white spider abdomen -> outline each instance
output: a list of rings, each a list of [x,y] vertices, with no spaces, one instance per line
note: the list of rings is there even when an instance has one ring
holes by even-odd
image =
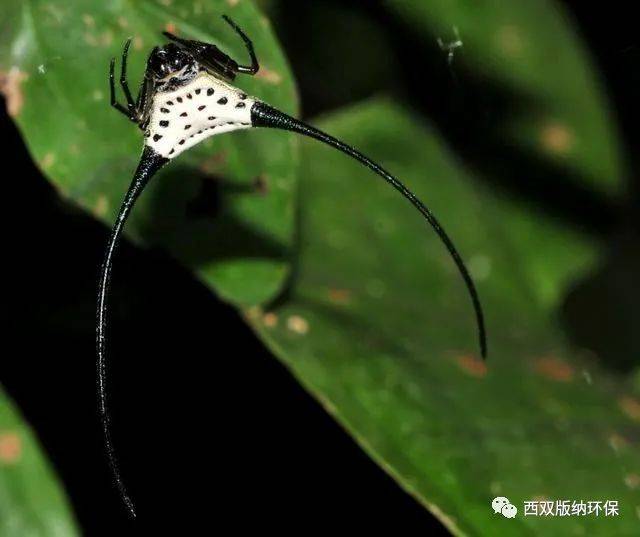
[[[173,159],[188,148],[213,135],[251,127],[251,109],[255,101],[239,90],[205,72],[202,72],[191,81],[174,91],[157,93],[153,99],[149,122],[145,134],[145,144],[163,157]]]

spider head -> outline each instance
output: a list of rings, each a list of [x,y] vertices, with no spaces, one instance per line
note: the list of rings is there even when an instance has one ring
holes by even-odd
[[[193,78],[197,72],[197,63],[193,57],[184,49],[173,43],[169,43],[162,47],[157,47],[153,49],[148,61],[148,74],[153,77],[160,87],[165,90],[170,90],[178,87],[183,83]]]

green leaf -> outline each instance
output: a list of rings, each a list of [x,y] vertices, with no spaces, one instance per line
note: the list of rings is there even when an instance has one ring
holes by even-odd
[[[42,453],[30,428],[19,415],[2,389],[0,387],[0,535],[7,536],[31,535],[35,537],[71,537],[79,534],[65,495],[57,478]]]
[[[509,104],[509,113],[497,115],[494,128],[505,145],[536,156],[573,174],[591,187],[609,194],[621,193],[627,173],[620,150],[619,134],[591,59],[566,12],[554,0],[481,0],[470,2],[459,0],[435,0],[430,2],[386,0],[386,5],[422,35],[427,34],[435,41],[438,37],[445,46],[460,39],[462,45],[453,51],[452,69],[455,73],[462,66],[476,78],[486,82],[504,94],[511,93],[515,101]]]
[[[253,40],[263,68],[258,77],[239,77],[238,82],[247,92],[295,114],[297,98],[290,71],[267,22],[249,0],[229,1],[148,0],[132,2],[95,2],[88,0],[32,0],[21,3],[18,28],[0,46],[0,57],[9,109],[19,126],[35,160],[60,192],[111,226],[143,146],[139,129],[108,105],[108,66],[111,56],[119,57],[126,38],[133,35],[129,74],[132,87],[137,89],[150,48],[164,41],[160,33],[164,28],[192,38],[213,42],[238,59],[246,58],[246,49],[238,36],[220,17],[225,13],[235,20]],[[172,164],[149,186],[126,229],[130,236],[151,245],[161,244],[228,300],[250,305],[267,299],[277,292],[286,276],[293,228],[293,198],[298,148],[293,137],[276,136],[268,132],[244,133],[212,138]],[[222,196],[217,214],[212,197],[217,188]],[[13,2],[0,10],[14,16],[18,10]]]
[[[301,192],[300,257],[289,294],[270,311],[250,310],[247,315],[256,330],[305,387],[347,428],[365,450],[457,535],[632,535],[638,528],[636,487],[639,473],[640,401],[621,380],[568,346],[556,325],[553,308],[568,280],[590,269],[598,257],[595,245],[543,215],[496,196],[474,183],[450,154],[434,132],[418,124],[411,115],[385,102],[372,102],[322,120],[320,127],[368,154],[408,184],[437,214],[473,270],[487,316],[490,354],[487,366],[477,358],[477,340],[470,301],[446,251],[413,208],[370,172],[339,153],[315,142],[304,143]],[[619,500],[619,517],[574,516],[565,519],[523,516],[523,501],[544,498],[551,500]],[[506,495],[521,512],[510,521],[490,510],[492,497]]]

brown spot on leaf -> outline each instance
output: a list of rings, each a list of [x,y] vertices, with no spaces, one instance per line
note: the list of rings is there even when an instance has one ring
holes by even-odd
[[[570,128],[565,124],[556,121],[552,121],[543,126],[540,133],[540,141],[544,149],[550,153],[560,156],[564,156],[570,152],[574,145],[575,137]]]
[[[624,396],[619,399],[618,403],[622,411],[630,418],[635,421],[640,422],[640,402],[636,399],[630,396]]]
[[[121,16],[117,19],[118,24],[121,28],[125,29],[129,27],[129,23],[127,19]]]
[[[0,72],[0,91],[4,96],[6,100],[6,106],[8,114],[12,117],[18,116],[24,104],[24,96],[21,85],[29,76],[17,67],[13,67],[7,72]]]
[[[544,357],[536,360],[535,365],[535,371],[542,376],[548,379],[560,382],[569,382],[573,380],[574,376],[574,370],[571,365],[561,360],[554,357]]]
[[[261,67],[257,74],[256,73],[256,78],[263,80],[268,83],[276,85],[282,83],[282,77],[280,74],[265,67]]]
[[[266,174],[259,174],[254,180],[254,187],[257,193],[264,195],[268,194],[269,190],[269,182]]]
[[[22,452],[22,441],[19,435],[14,432],[0,432],[0,463],[9,464],[15,464],[19,459]]]
[[[487,372],[487,367],[484,361],[481,360],[475,356],[470,354],[466,354],[457,357],[456,362],[462,371],[471,376],[478,378],[482,378],[486,376]]]
[[[309,329],[309,325],[307,320],[300,316],[296,315],[291,315],[287,320],[287,328],[293,332],[298,334],[303,335],[307,333]]]
[[[342,305],[348,305],[351,301],[351,292],[346,289],[342,289],[332,288],[328,290],[328,296],[330,301]]]
[[[329,300],[337,304],[349,304],[351,301],[351,292],[347,289],[329,289]]]
[[[638,489],[640,486],[640,475],[633,473],[629,474],[627,474],[624,478],[625,485],[629,488],[629,489],[634,490]]]
[[[277,326],[278,321],[278,317],[275,313],[271,312],[269,312],[264,315],[262,320],[263,320],[264,325],[269,328],[273,328]]]
[[[228,156],[226,151],[219,151],[208,158],[204,160],[200,166],[200,170],[208,174],[215,174],[220,172],[225,165],[227,161]]]

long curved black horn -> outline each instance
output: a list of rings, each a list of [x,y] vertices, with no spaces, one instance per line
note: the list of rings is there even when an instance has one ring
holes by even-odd
[[[150,148],[145,147],[131,184],[124,198],[107,244],[99,282],[96,330],[98,385],[98,406],[103,432],[105,447],[114,483],[120,494],[123,501],[132,517],[136,517],[135,507],[122,480],[111,436],[110,419],[107,402],[106,381],[106,339],[108,304],[108,295],[114,254],[118,244],[126,221],[137,199],[153,176],[168,160],[162,157]]]
[[[254,126],[273,128],[295,132],[320,141],[340,151],[353,158],[380,176],[410,202],[424,217],[432,227],[451,255],[466,285],[472,301],[476,317],[480,349],[482,357],[486,359],[487,351],[486,333],[483,313],[478,294],[472,279],[459,253],[439,222],[428,208],[400,181],[380,166],[353,148],[337,139],[278,110],[262,102],[256,102],[252,108],[252,122]]]

